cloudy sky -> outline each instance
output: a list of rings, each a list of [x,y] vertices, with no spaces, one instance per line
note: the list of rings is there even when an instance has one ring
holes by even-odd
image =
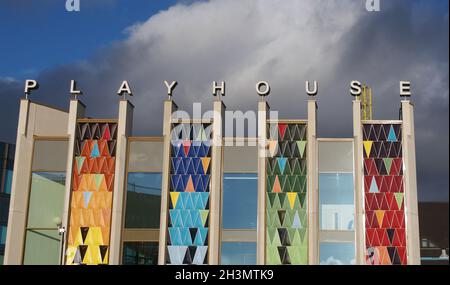
[[[348,83],[355,79],[367,83],[374,91],[374,119],[397,119],[400,102],[398,84],[400,80],[411,80],[415,107],[418,179],[420,200],[448,201],[449,193],[449,82],[449,9],[447,0],[380,0],[381,12],[367,12],[364,0],[213,0],[209,1],[81,0],[81,12],[66,12],[64,0],[27,1],[23,0],[1,0],[0,5],[0,114],[0,141],[15,142],[19,98],[23,96],[23,80],[30,78],[37,79],[42,87],[32,95],[32,100],[67,109],[69,100],[69,80],[76,79],[84,94],[82,100],[88,105],[88,116],[111,117],[116,116],[118,97],[114,94],[122,80],[128,79],[135,94],[132,101],[135,105],[134,135],[161,135],[162,105],[166,92],[162,80],[175,80],[179,82],[173,96],[180,108],[190,110],[192,101],[202,102],[207,109],[214,101],[210,94],[211,82],[225,80],[227,84],[227,94],[224,100],[229,110],[255,110],[257,99],[253,85],[260,80],[268,80],[273,88],[268,100],[272,109],[277,110],[282,118],[306,118],[306,96],[303,90],[304,80],[318,80],[320,84],[318,102],[319,125],[318,130],[320,137],[347,137],[352,135],[351,98],[348,92]]]

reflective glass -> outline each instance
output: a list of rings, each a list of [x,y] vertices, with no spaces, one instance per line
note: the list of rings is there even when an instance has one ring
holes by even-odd
[[[225,173],[223,180],[223,215],[222,219],[223,223],[223,228],[228,229],[255,229],[257,224],[257,173],[245,174]]]
[[[56,228],[57,224],[61,222],[62,217],[65,192],[65,172],[58,173],[42,172],[41,173],[32,173],[31,189],[28,213],[28,221],[27,228]]]
[[[221,250],[221,265],[256,265],[256,243],[245,243],[227,242],[223,242]]]
[[[349,173],[319,173],[319,204],[320,226],[321,230],[354,230],[354,191],[353,174]]]
[[[161,173],[128,173],[128,175],[126,205],[125,226],[127,228],[159,228],[160,224],[161,191],[162,175]]]
[[[157,265],[158,255],[158,242],[124,242],[123,247],[123,256],[122,265]]]
[[[320,265],[348,265],[355,264],[355,247],[354,243],[342,243],[324,242],[320,242]]]
[[[24,259],[24,265],[59,265],[61,240],[57,230],[55,228],[54,230],[28,229],[26,232],[26,241]]]

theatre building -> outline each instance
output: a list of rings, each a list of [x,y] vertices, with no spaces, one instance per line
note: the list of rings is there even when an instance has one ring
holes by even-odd
[[[353,136],[348,138],[318,138],[316,134],[317,122],[318,107],[315,100],[306,100],[297,104],[307,112],[307,117],[287,120],[269,118],[270,105],[264,100],[258,102],[257,137],[224,137],[224,102],[207,103],[214,114],[208,119],[173,118],[172,114],[178,107],[172,99],[160,103],[164,110],[163,133],[154,137],[133,136],[132,125],[134,107],[129,100],[120,99],[118,115],[114,118],[90,118],[85,105],[77,99],[70,100],[69,110],[59,110],[22,98],[20,105],[4,264],[112,264],[244,264],[291,265],[326,264],[403,265],[420,263],[420,250],[417,195],[413,104],[407,99],[401,101],[401,113],[385,120],[363,120],[361,116],[361,101],[357,96],[347,111],[353,110]]]

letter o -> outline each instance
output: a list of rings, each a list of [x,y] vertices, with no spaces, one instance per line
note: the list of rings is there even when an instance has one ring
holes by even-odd
[[[261,96],[268,96],[270,93],[270,85],[265,81],[259,81],[256,85],[256,92]],[[265,86],[264,90],[261,90],[261,87]]]

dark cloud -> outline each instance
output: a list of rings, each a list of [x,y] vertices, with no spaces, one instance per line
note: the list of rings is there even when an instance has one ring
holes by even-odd
[[[421,200],[448,200],[448,147],[449,143],[448,114],[448,2],[436,0],[397,0],[381,1],[381,12],[370,13],[364,10],[364,1],[325,0],[297,1],[238,1],[216,0],[185,5],[178,5],[128,29],[129,36],[126,41],[115,43],[109,48],[101,50],[84,62],[54,68],[40,73],[41,90],[32,95],[36,100],[67,109],[69,98],[69,79],[77,79],[85,94],[83,100],[88,106],[88,116],[115,117],[119,98],[114,94],[122,80],[128,79],[136,96],[132,100],[136,106],[134,126],[136,135],[160,135],[162,120],[162,102],[165,98],[164,80],[179,80],[174,97],[180,107],[190,110],[192,101],[202,102],[204,108],[210,108],[213,99],[210,95],[211,81],[216,80],[227,80],[227,95],[225,102],[229,109],[254,110],[258,99],[253,86],[258,80],[268,80],[272,86],[272,92],[268,99],[272,108],[279,111],[282,118],[306,118],[306,97],[303,90],[304,80],[319,80],[319,136],[324,137],[352,136],[352,99],[348,91],[350,81],[357,78],[373,87],[375,119],[397,119],[400,103],[398,81],[412,80],[416,117],[416,140],[419,193]],[[0,126],[3,140],[14,140],[19,96],[22,88],[21,83],[2,80],[0,84],[0,97],[8,97],[1,107],[1,115],[8,123]]]

